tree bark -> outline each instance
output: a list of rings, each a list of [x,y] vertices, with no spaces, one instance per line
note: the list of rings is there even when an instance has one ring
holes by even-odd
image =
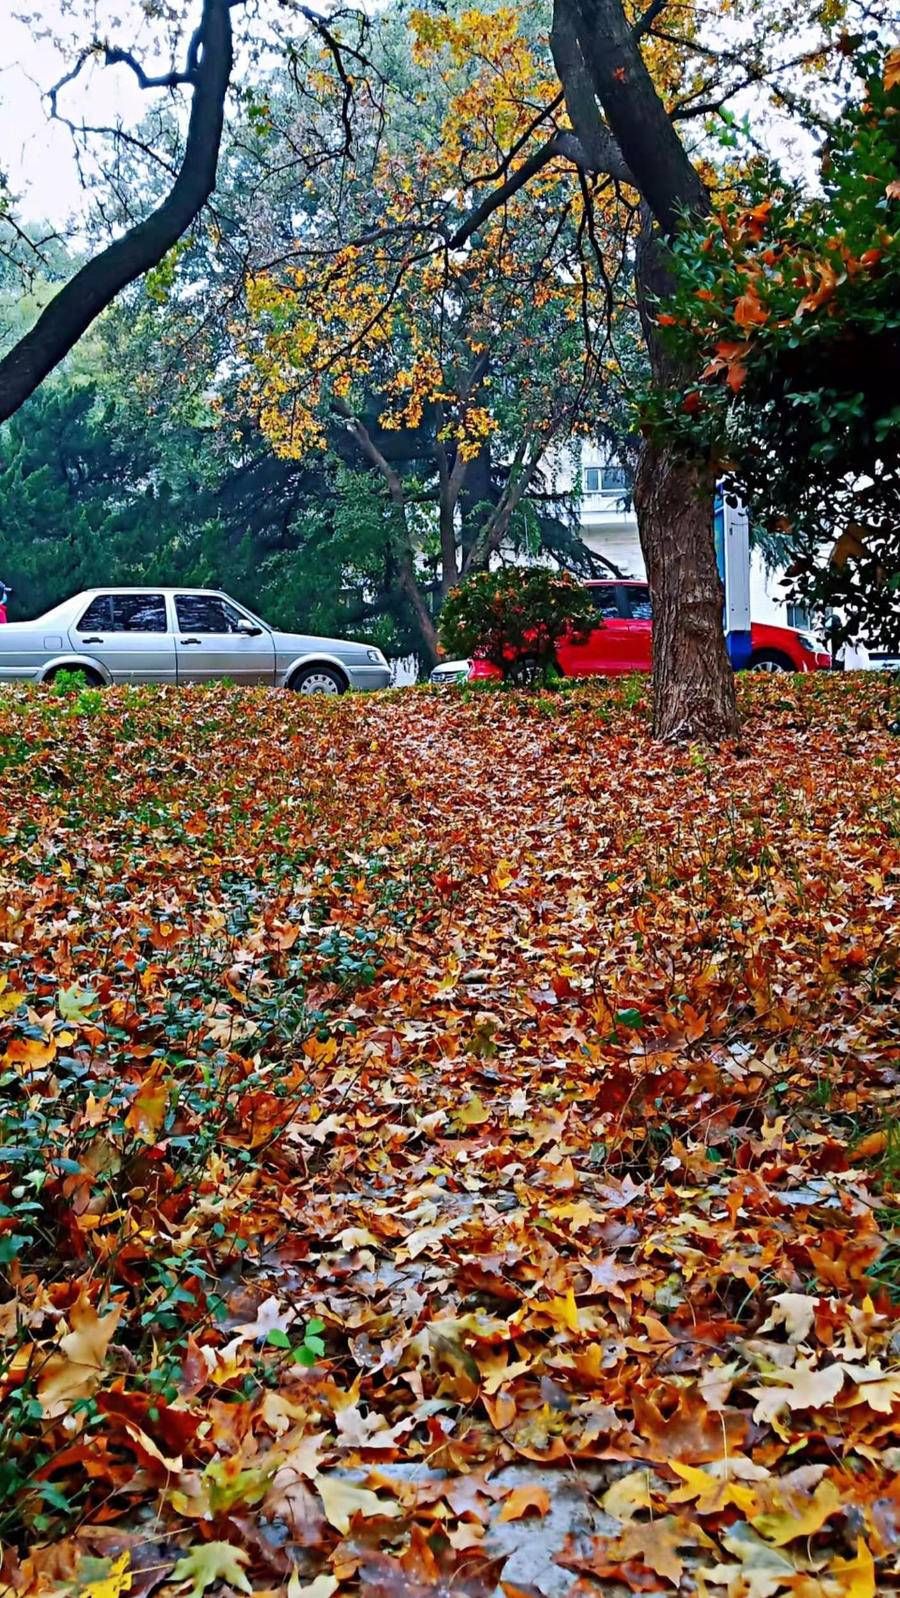
[[[739,733],[734,680],[722,628],[724,596],[716,565],[714,539],[714,482],[701,471],[682,462],[671,448],[646,440],[641,449],[635,489],[635,507],[654,611],[653,642],[654,731],[659,737],[716,741]],[[676,400],[693,375],[675,365],[659,334],[655,306],[671,289],[667,243],[684,215],[703,216],[709,209],[708,194],[655,87],[639,50],[639,32],[628,22],[621,0],[555,0],[556,66],[570,78],[566,96],[583,146],[592,146],[581,70],[585,67],[617,148],[644,200],[645,218],[636,258],[636,296],[655,382]]]
[[[201,23],[192,43],[186,72],[171,79],[193,85],[193,99],[182,166],[168,196],[151,214],[85,264],[47,306],[32,329],[0,360],[0,422],[14,413],[68,353],[100,313],[130,284],[160,262],[198,215],[215,186],[224,115],[224,104],[232,67],[233,51],[230,0],[204,0]]]
[[[634,487],[640,541],[653,603],[653,731],[661,739],[717,741],[740,733],[734,675],[727,651],[723,621],[725,595],[716,560],[714,532],[714,475],[686,462],[673,448],[645,438],[640,451]],[[655,318],[656,303],[670,288],[666,244],[647,215],[636,255],[636,282],[638,303],[654,381],[676,400],[693,375],[674,362],[661,337]]]
[[[723,591],[717,568],[712,533],[712,486],[702,473],[678,458],[672,450],[647,441],[641,451],[635,487],[641,542],[653,603],[653,734],[661,739],[717,741],[738,732],[734,677],[726,652],[722,625]]]

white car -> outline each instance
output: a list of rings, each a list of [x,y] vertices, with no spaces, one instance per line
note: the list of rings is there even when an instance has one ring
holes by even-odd
[[[62,671],[80,673],[90,684],[153,682],[174,684],[227,678],[242,686],[268,684],[308,694],[340,694],[349,689],[377,690],[389,686],[392,672],[381,650],[361,643],[284,632],[274,629],[223,592],[186,588],[113,588],[89,590],[70,598],[35,620],[0,625],[0,680],[48,681]]]
[[[442,662],[432,670],[429,680],[433,685],[443,685],[452,684],[467,681],[472,663],[467,659],[452,661]]]

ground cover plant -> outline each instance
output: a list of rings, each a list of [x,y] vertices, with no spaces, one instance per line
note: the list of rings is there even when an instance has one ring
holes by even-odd
[[[379,1595],[696,1592],[716,1598],[871,1598],[896,1582],[900,1534],[898,1169],[900,801],[891,686],[876,676],[744,681],[741,746],[665,748],[649,739],[647,699],[611,687],[571,688],[554,695],[421,691],[331,702],[228,689],[9,690],[0,701],[0,1397],[0,1539],[4,1588],[23,1593]]]

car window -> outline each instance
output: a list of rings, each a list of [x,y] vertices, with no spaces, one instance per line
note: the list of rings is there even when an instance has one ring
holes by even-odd
[[[112,617],[111,630],[115,632],[164,633],[168,631],[165,600],[163,594],[114,594],[112,598]]]
[[[645,586],[625,587],[626,612],[630,619],[645,621],[652,620],[652,607],[650,597],[649,588]]]
[[[111,626],[111,596],[103,595],[95,598],[88,607],[78,624],[77,631],[84,632],[94,630],[109,631]]]
[[[600,616],[606,618],[618,618],[619,610],[615,585],[611,584],[603,584],[592,587],[590,591],[595,608]]]
[[[238,623],[243,619],[237,609],[218,596],[204,595],[178,595],[175,600],[179,629],[204,634],[234,634],[238,629]]]

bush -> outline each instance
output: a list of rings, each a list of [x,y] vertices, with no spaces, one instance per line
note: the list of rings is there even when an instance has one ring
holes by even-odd
[[[544,680],[555,662],[556,646],[564,635],[583,642],[594,624],[595,612],[589,592],[568,574],[540,568],[505,567],[499,570],[477,573],[449,593],[440,617],[440,638],[443,649],[450,655],[475,655],[498,667],[509,681]]]

